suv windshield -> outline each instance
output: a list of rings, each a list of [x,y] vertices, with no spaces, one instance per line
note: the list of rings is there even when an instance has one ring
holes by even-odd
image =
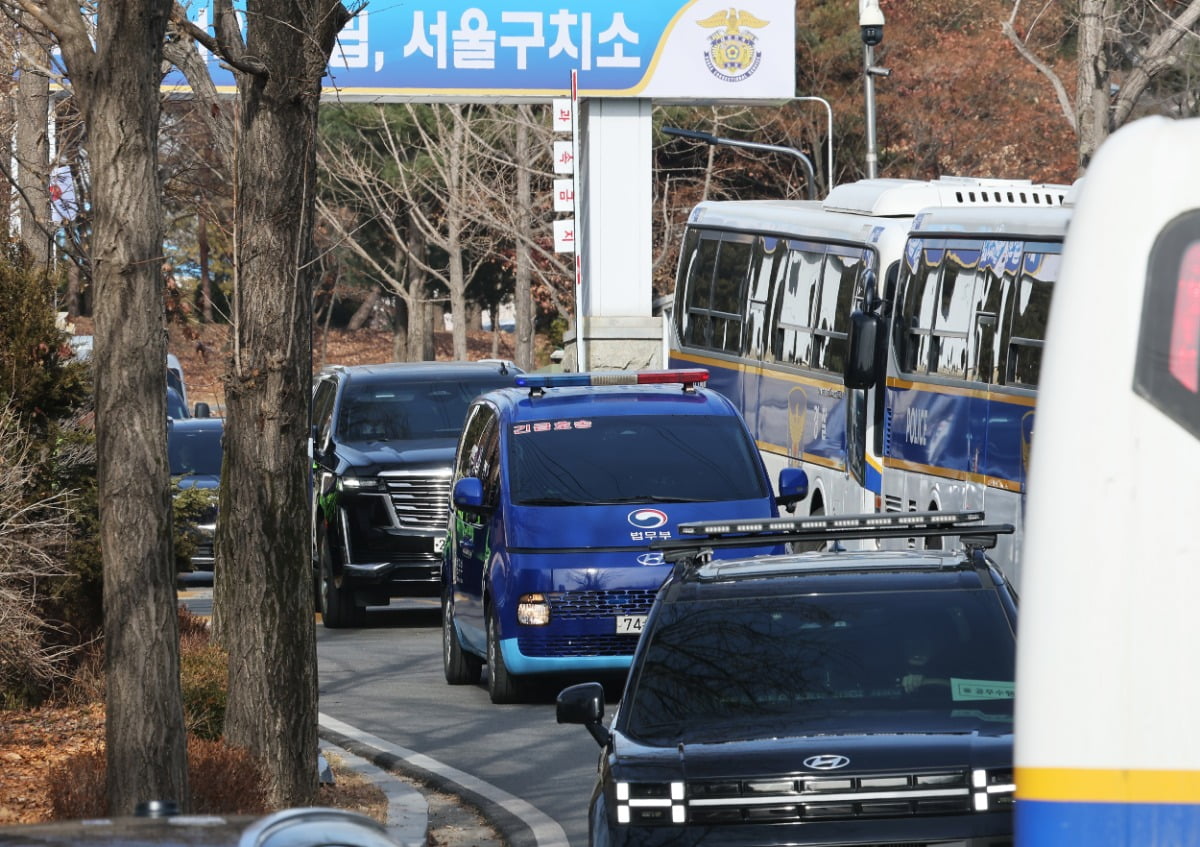
[[[754,472],[760,463],[739,419],[727,416],[692,415],[640,416],[605,416],[513,424],[508,444],[512,500],[520,504],[558,505],[684,501],[703,502],[760,499],[767,495],[763,475]]]
[[[222,462],[222,433],[220,429],[182,431],[173,428],[168,437],[168,455],[171,475],[177,476],[189,474],[219,476]]]
[[[966,589],[802,596],[788,595],[728,598],[666,604],[649,632],[638,674],[633,679],[620,710],[630,716],[625,731],[636,740],[656,744],[831,732],[955,731],[1012,732],[1015,636],[993,591]]]
[[[474,397],[503,385],[511,385],[511,377],[491,379],[454,380],[442,378],[435,381],[406,381],[396,384],[356,384],[352,381],[346,386],[338,421],[337,438],[349,442],[457,438],[461,431],[468,406]]]

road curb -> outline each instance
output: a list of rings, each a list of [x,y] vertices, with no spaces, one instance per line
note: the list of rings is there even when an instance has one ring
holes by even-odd
[[[339,746],[330,743],[320,745],[323,750],[336,750],[336,754],[343,765],[376,784],[388,798],[387,829],[390,837],[402,847],[427,847],[429,830],[429,809],[425,796],[406,782],[392,778],[370,762]]]
[[[402,775],[439,791],[456,796],[475,809],[495,828],[510,847],[569,847],[565,833],[557,823],[527,802],[481,780],[424,755],[363,732],[321,713],[318,733],[321,738],[368,761],[383,770]]]

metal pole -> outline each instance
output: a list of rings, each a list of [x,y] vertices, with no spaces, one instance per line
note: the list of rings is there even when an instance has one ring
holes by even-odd
[[[873,179],[877,177],[877,162],[875,120],[874,85],[874,62],[872,45],[864,44],[864,67],[867,146],[866,155],[867,177]]]

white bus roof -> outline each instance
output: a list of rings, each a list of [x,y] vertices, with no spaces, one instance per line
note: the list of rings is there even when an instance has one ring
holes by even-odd
[[[1072,208],[1066,205],[1051,208],[1044,206],[1031,208],[1006,206],[996,207],[937,207],[921,210],[914,219],[911,230],[915,235],[943,232],[959,234],[1043,236],[1062,239],[1065,235],[1072,213]]]
[[[887,230],[895,229],[903,235],[911,222],[909,218],[881,219],[865,215],[826,210],[818,201],[755,200],[702,202],[693,209],[688,220],[688,225],[732,231],[751,231],[801,239],[834,240],[865,243],[877,240],[879,232],[872,233],[881,227]]]
[[[1055,184],[1034,184],[1028,180],[1007,180],[944,176],[936,180],[924,181],[896,179],[869,179],[836,186],[821,205],[827,210],[879,216],[913,216],[923,208],[937,206],[962,208],[972,206],[1007,206],[1056,207],[1065,202],[1072,186]]]

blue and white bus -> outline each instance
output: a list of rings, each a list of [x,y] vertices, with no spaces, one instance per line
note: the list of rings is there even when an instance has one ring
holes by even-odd
[[[708,368],[711,386],[732,399],[744,415],[773,478],[783,466],[800,466],[809,474],[810,495],[799,507],[806,514],[860,513],[881,510],[884,487],[882,390],[846,392],[844,381],[851,313],[880,287],[885,299],[891,296],[904,265],[906,241],[920,211],[930,209],[923,219],[935,222],[984,212],[984,207],[1000,207],[1000,214],[1012,216],[1026,208],[1060,208],[1068,188],[1016,181],[946,178],[930,181],[884,179],[864,180],[835,188],[824,201],[707,201],[696,206],[689,218],[680,257],[672,319],[671,366]]]
[[[938,208],[921,211],[912,222],[897,286],[874,300],[879,327],[864,351],[852,350],[851,362],[867,359],[870,376],[848,378],[854,388],[867,388],[877,420],[874,429],[857,430],[865,444],[850,443],[849,451],[881,456],[883,511],[985,511],[989,520],[1014,525],[1015,534],[1002,538],[992,555],[1014,584],[1019,584],[1020,567],[1017,543],[1024,525],[1024,502],[1042,353],[1053,290],[1061,262],[1062,245],[1071,216],[1072,192],[1064,185],[1050,195],[1050,201],[1018,208]]]
[[[1023,550],[1022,602],[1017,667],[1015,737],[1017,847],[1177,847],[1200,844],[1200,681],[1194,649],[1200,642],[1200,529],[1200,146],[1200,119],[1146,118],[1120,129],[1101,145],[1086,174],[1064,249],[1043,363]]]

